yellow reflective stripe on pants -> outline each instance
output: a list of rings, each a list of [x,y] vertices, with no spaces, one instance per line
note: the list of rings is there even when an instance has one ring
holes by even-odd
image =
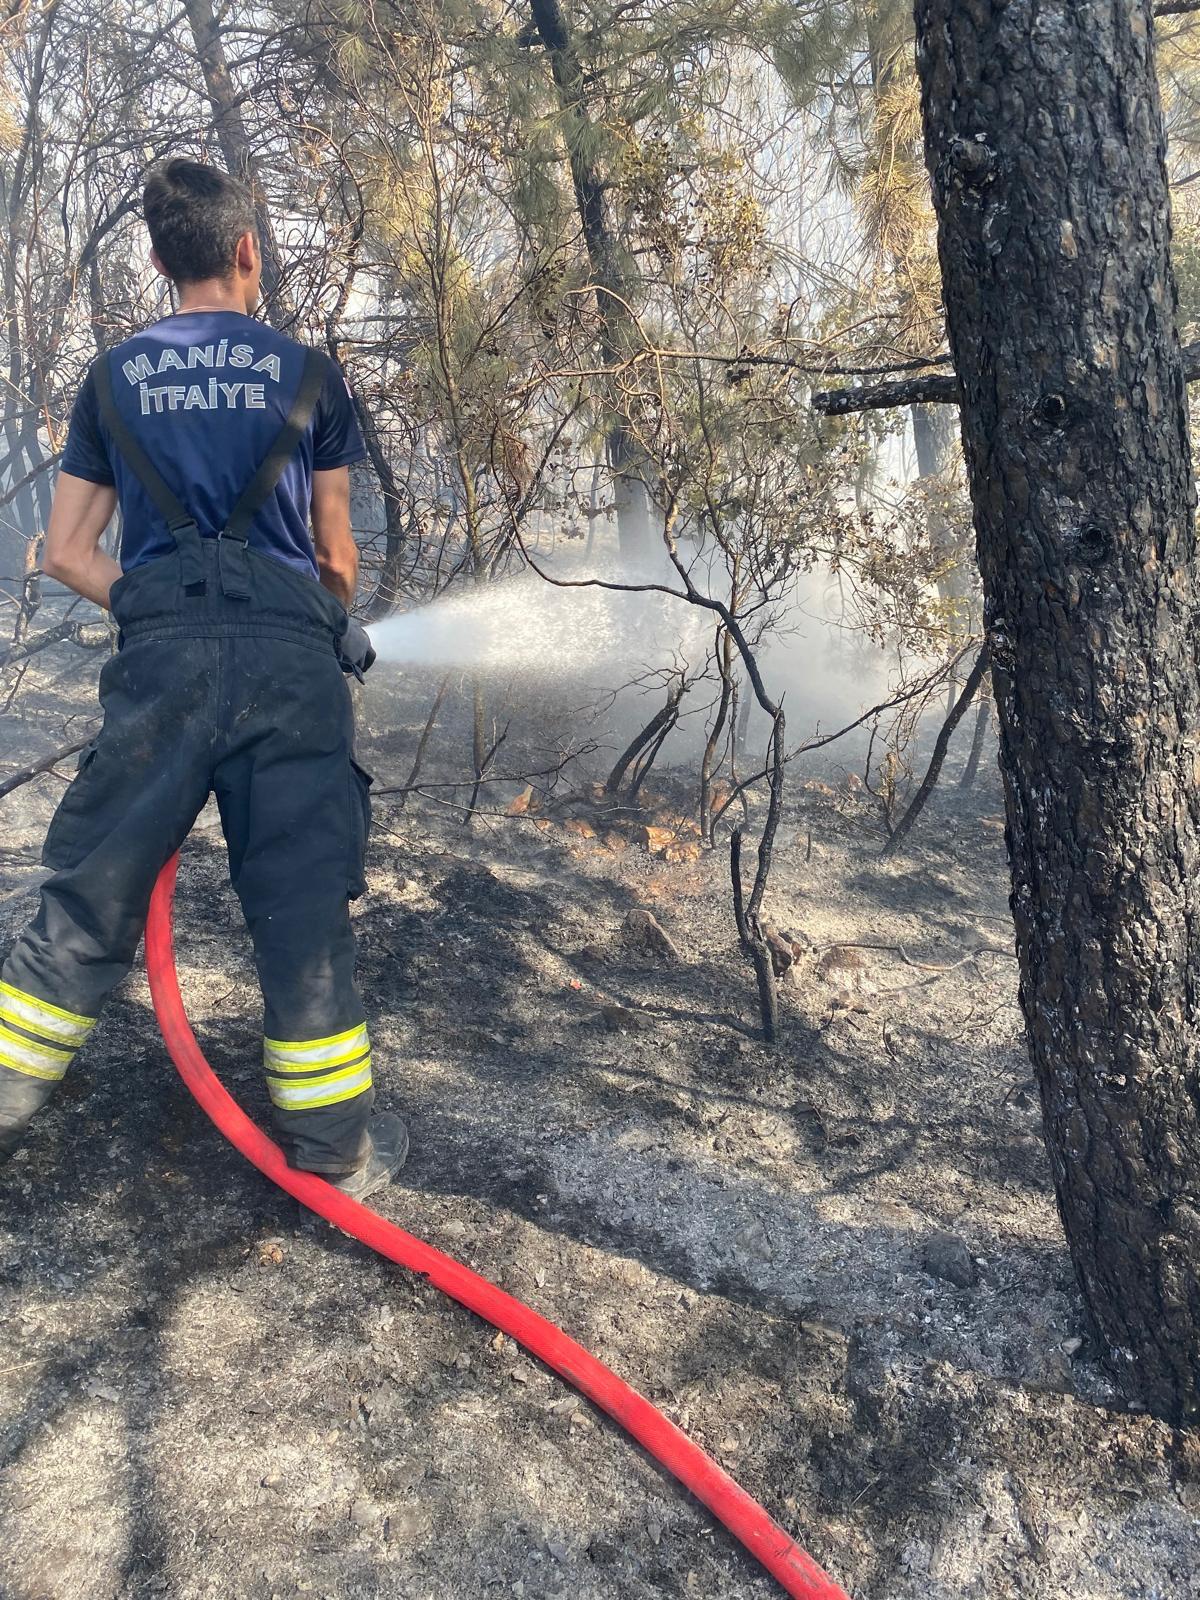
[[[369,1054],[350,1066],[337,1071],[322,1073],[305,1079],[268,1077],[267,1081],[272,1102],[277,1108],[289,1110],[305,1110],[330,1105],[355,1097],[372,1087],[371,1059]]]
[[[36,1042],[0,1024],[0,1064],[23,1074],[45,1080],[56,1081],[62,1078],[75,1052],[71,1050],[62,1051]]]
[[[368,1032],[364,1023],[328,1038],[303,1041],[282,1041],[264,1038],[264,1064],[270,1072],[307,1072],[345,1064],[364,1054],[369,1048]]]
[[[74,1014],[0,981],[0,1019],[35,1032],[55,1041],[77,1046],[83,1043],[94,1026],[96,1019]]]

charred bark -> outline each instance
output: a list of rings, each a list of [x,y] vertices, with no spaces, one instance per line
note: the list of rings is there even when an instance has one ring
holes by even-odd
[[[1177,1422],[1200,1418],[1200,810],[1200,698],[1195,631],[1196,542],[1184,368],[1177,336],[1162,118],[1153,61],[1151,8],[1142,0],[1106,0],[1088,7],[1020,0],[917,0],[918,61],[950,341],[958,382],[998,716],[1023,1008],[1041,1099],[1060,1213],[1084,1296],[1114,1371],[1153,1412]]]
[[[721,690],[717,710],[707,738],[701,764],[699,810],[701,838],[708,844],[713,844],[712,788],[720,744],[732,707],[736,715],[735,686],[732,657],[732,641],[727,629],[719,631],[715,655],[721,682]]]
[[[730,842],[730,858],[733,905],[737,930],[742,948],[754,966],[758,991],[763,1037],[766,1043],[775,1043],[778,1036],[778,993],[769,942],[756,914],[745,903],[742,874],[741,853],[743,831],[740,825],[732,832]]]
[[[663,725],[653,743],[640,758],[630,783],[625,802],[631,807],[636,805],[641,788],[653,767],[667,738],[679,722],[677,709],[673,716]]]
[[[605,795],[616,796],[627,771],[645,748],[651,744],[664,730],[668,731],[678,717],[678,708],[688,685],[686,679],[681,677],[670,688],[664,705],[637,734],[620,756],[606,779],[604,789]]]

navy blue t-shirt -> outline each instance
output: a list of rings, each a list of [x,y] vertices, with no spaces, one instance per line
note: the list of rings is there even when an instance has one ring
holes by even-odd
[[[284,425],[301,378],[306,348],[256,319],[231,311],[192,311],[166,317],[108,352],[115,404],[160,473],[196,521],[203,536],[215,538]],[[256,515],[247,541],[252,549],[277,558],[308,576],[319,576],[309,523],[313,470],[328,470],[362,460],[366,453],[351,399],[340,370],[332,360],[307,431],[275,490]],[[61,470],[94,483],[116,485],[122,513],[121,565],[127,571],[174,549],[174,542],[164,520],[123,460],[99,418],[93,377],[89,373],[74,406]]]

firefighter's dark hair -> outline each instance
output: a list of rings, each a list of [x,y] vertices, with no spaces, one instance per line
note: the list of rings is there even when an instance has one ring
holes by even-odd
[[[183,283],[226,277],[233,271],[238,239],[247,231],[258,232],[253,202],[247,188],[220,169],[183,158],[172,158],[155,167],[148,176],[143,192],[143,212],[156,254],[172,280]]]

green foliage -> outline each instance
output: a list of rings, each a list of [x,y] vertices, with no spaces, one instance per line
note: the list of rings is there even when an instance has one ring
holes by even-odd
[[[610,0],[576,0],[567,8],[569,59],[555,63],[532,28],[529,6],[498,0],[322,0],[298,14],[278,0],[250,9],[236,0],[221,11],[223,49],[288,267],[288,326],[311,338],[336,340],[373,429],[372,447],[417,526],[436,521],[448,476],[466,512],[476,572],[482,551],[504,552],[517,519],[538,499],[566,508],[605,450],[634,465],[661,507],[673,499],[706,554],[725,552],[731,585],[778,598],[790,575],[832,560],[892,584],[879,550],[859,548],[852,489],[888,420],[816,424],[810,410],[810,346],[835,354],[870,338],[894,348],[903,296],[875,273],[847,272],[826,253],[840,223],[823,215],[836,165],[852,174],[862,216],[872,176],[870,133],[830,149],[823,130],[847,131],[867,31],[890,37],[880,9],[834,0],[648,0],[636,9]],[[130,128],[150,156],[174,142],[179,125],[214,126],[203,80],[166,34],[154,42],[137,97],[119,87],[137,61],[136,7],[112,0],[122,46],[78,77],[65,55],[55,77],[64,119],[78,117],[79,150],[60,164],[82,186],[61,206],[49,160],[37,216],[70,215],[73,241],[89,237],[91,207],[118,203],[131,187]],[[154,313],[155,291],[123,229],[102,249],[103,298],[120,298],[131,326]],[[14,291],[20,304],[37,305],[34,283],[75,285],[77,339],[92,340],[88,274],[45,245]],[[907,223],[895,192],[881,183],[875,209],[891,239],[915,240],[924,222]],[[15,98],[12,130],[0,98],[0,143],[18,138],[23,108]],[[902,129],[913,108],[897,89],[891,126]]]
[[[1179,293],[1178,327],[1180,339],[1186,343],[1200,338],[1200,219],[1177,210],[1173,220],[1172,241],[1172,260]]]

